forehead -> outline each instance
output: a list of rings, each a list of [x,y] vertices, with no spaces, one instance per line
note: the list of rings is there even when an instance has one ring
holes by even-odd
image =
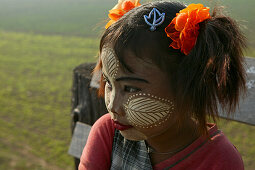
[[[101,56],[100,55],[102,62],[102,70],[105,74],[106,72],[108,76],[115,78],[119,69],[119,62],[113,49],[111,48],[106,47],[102,49]]]
[[[157,66],[152,62],[150,60],[146,60],[145,57],[137,57],[132,51],[127,49],[123,50],[123,56],[121,56],[124,63],[131,69],[132,73],[126,69],[124,67],[120,62],[116,54],[112,48],[110,47],[104,47],[102,50],[101,54],[102,66],[102,71],[112,77],[116,78],[117,74],[120,75],[136,75],[136,76],[152,78],[156,76],[167,76],[165,72],[164,72]]]

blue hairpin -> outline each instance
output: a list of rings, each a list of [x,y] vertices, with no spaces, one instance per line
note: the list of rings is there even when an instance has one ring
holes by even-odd
[[[151,31],[155,31],[157,26],[161,25],[164,21],[165,19],[165,13],[161,13],[155,8],[153,8],[151,12],[150,11],[149,16],[144,15],[145,22],[150,26],[151,26],[150,29]],[[151,23],[147,20],[150,20],[152,16],[153,14],[154,16],[153,23]],[[159,17],[158,19],[157,17],[157,13]]]

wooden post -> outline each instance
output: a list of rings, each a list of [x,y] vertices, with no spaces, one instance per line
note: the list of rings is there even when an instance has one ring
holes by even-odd
[[[97,91],[97,89],[93,87],[90,87],[91,80],[92,76],[92,71],[95,66],[95,63],[86,63],[80,65],[74,69],[73,74],[72,98],[71,101],[72,101],[71,122],[71,130],[73,135],[73,133],[77,122],[81,122],[92,126],[97,119],[107,112],[104,101],[102,98],[98,98]],[[75,168],[78,169],[79,161],[80,163],[79,157],[78,159],[76,155],[75,160]],[[68,153],[73,152],[77,152],[77,149],[73,148],[70,152],[70,148]]]

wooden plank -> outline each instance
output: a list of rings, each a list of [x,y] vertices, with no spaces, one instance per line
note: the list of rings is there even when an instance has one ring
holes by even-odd
[[[229,116],[229,117],[224,113],[221,110],[220,117],[228,119],[237,121],[248,124],[253,125],[255,125],[255,58],[252,58],[246,57],[246,65],[245,67],[247,75],[247,84],[246,82],[247,90],[247,94],[244,99],[241,100],[240,103],[239,107],[234,114]]]
[[[77,122],[75,127],[71,142],[70,146],[69,147],[68,153],[74,157],[79,158],[81,157],[82,152],[87,140],[91,127],[91,126],[81,122]]]

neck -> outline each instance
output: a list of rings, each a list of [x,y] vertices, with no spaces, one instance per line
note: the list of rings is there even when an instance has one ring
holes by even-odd
[[[164,153],[168,152],[171,153],[171,151],[175,151],[183,148],[184,150],[184,147],[189,145],[200,136],[197,130],[197,125],[194,121],[190,120],[186,120],[183,126],[178,128],[178,126],[168,128],[166,131],[161,134],[154,137],[152,137],[146,140],[146,143],[155,151],[155,155],[157,153]]]

